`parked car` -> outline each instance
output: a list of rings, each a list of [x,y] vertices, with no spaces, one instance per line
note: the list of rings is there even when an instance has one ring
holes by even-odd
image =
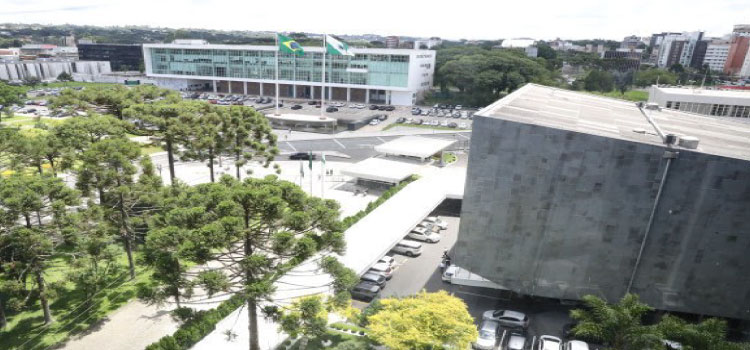
[[[374,272],[382,275],[388,280],[392,279],[393,274],[393,270],[390,264],[388,263],[381,263],[379,262],[374,265],[370,268],[369,272]]]
[[[363,281],[352,288],[351,293],[352,298],[359,300],[368,302],[373,300],[377,295],[381,289],[378,285],[368,282]]]
[[[483,319],[487,320],[491,320],[499,322],[502,326],[513,328],[521,328],[525,329],[529,326],[529,321],[528,317],[523,313],[517,311],[507,310],[497,309],[499,310],[488,310],[483,313]]]
[[[525,350],[527,341],[527,337],[523,334],[519,332],[515,331],[510,333],[507,337],[507,342],[503,348],[503,350]]]
[[[538,348],[535,350],[562,350],[562,343],[561,339],[553,336],[545,335],[539,336]]]
[[[448,122],[444,120],[445,121],[441,121],[440,124],[440,126],[445,127],[449,126],[448,125]]]
[[[455,108],[455,110],[460,110],[462,109],[462,105],[456,105]]]
[[[441,277],[442,281],[450,283],[452,279],[452,277],[456,274],[458,270],[458,266],[454,265],[449,265],[451,266],[446,267]]]
[[[457,128],[458,125],[456,124],[458,123],[452,122],[448,124],[448,127],[453,128]]]
[[[392,250],[393,252],[411,257],[419,256],[422,252],[422,246],[419,242],[405,240],[401,240],[400,242],[396,244]]]
[[[310,159],[315,160],[317,155],[304,152],[297,152],[290,155],[289,154],[289,159],[292,160],[308,160]]]
[[[294,105],[289,109],[294,110],[298,110],[304,108],[300,105],[296,104],[297,105]]]
[[[566,342],[563,348],[565,350],[589,350],[589,347],[587,343],[579,340],[571,340]]]
[[[422,221],[426,222],[431,223],[436,226],[441,230],[444,230],[448,228],[448,223],[435,216],[428,216]]]
[[[428,232],[438,231],[439,228],[438,228],[434,225],[431,223],[425,221],[421,221],[423,222],[418,223],[416,227],[418,228],[422,228],[424,229]]]
[[[415,227],[406,237],[413,239],[430,243],[436,243],[440,241],[440,235],[437,234],[422,227]]]
[[[415,116],[418,115],[420,115],[421,111],[420,109],[416,108],[417,109],[412,109],[411,114]]]
[[[393,257],[386,255],[379,259],[378,263],[385,263],[391,266],[395,263],[395,259]]]
[[[490,350],[494,350],[497,344],[500,331],[500,324],[497,322],[489,320],[483,320],[478,329],[479,334],[477,339],[473,346],[475,349]]]
[[[468,125],[466,123],[462,122],[458,124],[458,128],[465,129],[469,128],[468,127]]]
[[[398,118],[396,122],[398,123],[402,123],[406,122],[406,118],[402,117]]]
[[[331,106],[326,108],[326,112],[330,113],[337,112],[338,110],[338,108]]]
[[[318,104],[318,101],[312,100],[310,101],[308,101],[308,105],[314,105]]]
[[[372,110],[378,110],[379,108],[379,106],[372,104],[374,105],[370,105],[369,109]]]
[[[361,281],[369,282],[377,285],[382,288],[385,286],[387,279],[384,275],[377,273],[369,271],[368,271],[361,276]]]
[[[377,119],[373,119],[369,122],[369,126],[370,125],[374,126],[379,124],[381,122]]]
[[[379,114],[381,115],[377,115],[377,117],[380,121],[384,121],[387,120],[388,116],[389,115],[383,114]]]
[[[394,111],[395,109],[395,107],[393,106],[385,106],[385,110],[388,111]]]

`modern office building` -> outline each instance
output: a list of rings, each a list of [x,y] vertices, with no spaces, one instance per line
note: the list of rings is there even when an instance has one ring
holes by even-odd
[[[656,61],[658,67],[667,68],[675,64],[680,64],[685,67],[690,66],[693,61],[693,57],[701,41],[703,37],[703,32],[697,31],[698,32],[672,33],[663,33],[658,35],[656,39],[652,38],[652,41],[660,42],[656,56]],[[697,52],[701,57],[706,51],[705,50]],[[706,46],[701,45],[700,46],[704,48]]]
[[[399,48],[400,40],[398,36],[387,36],[385,40],[385,44],[386,48],[395,49],[395,48]]]
[[[722,90],[697,89],[685,88],[673,88],[652,86],[649,95],[649,102],[655,103],[664,108],[709,116],[726,117],[750,118],[750,91]]]
[[[639,36],[632,35],[630,36],[625,37],[621,43],[620,48],[629,50],[633,50],[638,49],[642,42]]]
[[[689,67],[696,69],[701,69],[703,65],[705,58],[709,42],[708,40],[700,40],[695,43],[693,50],[692,56],[689,62]]]
[[[718,72],[723,72],[727,59],[730,47],[730,42],[727,40],[717,39],[710,41],[706,49],[706,52],[703,60],[703,64],[708,66],[711,71]]]
[[[218,92],[271,96],[275,94],[275,71],[277,46],[214,45],[198,42],[168,44],[143,44],[143,50],[146,75],[157,80],[163,85],[180,90],[205,87]],[[355,57],[326,55],[326,99],[367,103],[383,103],[397,105],[412,105],[432,86],[435,63],[435,51],[426,50],[376,49],[354,49]],[[321,99],[321,69],[323,47],[305,47],[305,56],[279,53],[279,92],[281,98]]]
[[[87,44],[78,44],[79,59],[83,61],[108,61],[114,71],[136,71],[143,67],[143,56],[142,45],[138,44],[120,44],[91,43]]]
[[[642,113],[635,103],[536,85],[528,84],[475,114],[460,226],[454,253],[455,264],[519,294],[575,301],[590,293],[614,303],[630,291],[656,309],[750,320],[750,278],[746,278],[750,260],[750,124],[724,118],[706,117],[647,106]]]
[[[640,65],[643,53],[643,49],[635,49],[619,48],[614,51],[609,50],[604,52],[602,56],[602,64],[604,68],[622,71],[630,71],[637,70]]]

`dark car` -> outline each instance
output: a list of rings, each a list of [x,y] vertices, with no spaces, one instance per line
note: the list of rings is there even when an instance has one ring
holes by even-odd
[[[374,105],[370,105],[369,109],[372,110],[378,110],[379,108],[379,106],[372,104]]]
[[[309,100],[307,104],[310,105],[316,105],[317,103],[317,101],[313,100],[310,101]]]
[[[310,159],[315,160],[317,155],[303,152],[297,152],[290,155],[289,154],[289,159],[292,160],[308,160]]]
[[[385,110],[388,111],[394,111],[395,109],[395,107],[393,106],[385,106]]]
[[[363,281],[372,283],[377,285],[382,288],[385,286],[387,280],[386,277],[380,274],[369,272],[367,272],[361,276],[361,280]]]
[[[400,118],[398,118],[396,122],[399,123],[404,123],[406,120],[406,118],[402,117]]]
[[[338,110],[338,108],[334,107],[327,107],[326,110],[326,112],[330,113],[337,112]]]
[[[381,111],[386,111],[387,106],[378,106],[378,108],[377,109]]]
[[[355,299],[368,302],[373,300],[377,295],[381,289],[378,285],[368,282],[363,281],[352,288],[351,293],[351,297]]]
[[[304,108],[300,105],[293,105],[291,108],[291,110],[298,110]]]
[[[380,121],[384,121],[387,120],[388,116],[384,114],[380,114],[382,115],[378,115],[377,117]]]
[[[419,115],[421,114],[421,110],[419,109],[415,109],[413,110],[412,110],[411,114],[417,116],[415,115]]]
[[[457,128],[458,125],[456,123],[452,122],[453,123],[449,123],[448,126],[448,127],[453,128]]]

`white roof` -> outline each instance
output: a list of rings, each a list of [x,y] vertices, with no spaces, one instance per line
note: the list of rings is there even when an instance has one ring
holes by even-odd
[[[375,151],[386,154],[408,156],[422,158],[427,158],[447,148],[457,141],[454,139],[444,139],[415,136],[406,136],[375,146]]]
[[[351,165],[346,168],[341,170],[342,174],[353,177],[389,183],[397,183],[416,173],[421,165],[411,163],[389,160],[378,158],[370,158]]]
[[[683,88],[669,87],[655,87],[660,91],[668,94],[679,95],[704,96],[721,97],[730,97],[745,98],[750,99],[750,91],[742,90],[726,90],[704,89]]]
[[[300,122],[336,122],[336,119],[330,117],[317,115],[293,114],[284,114],[276,115],[272,113],[269,113],[265,115],[267,118],[272,119],[283,121]]]
[[[529,46],[533,46],[535,44],[535,40],[531,39],[506,39],[502,41],[501,46],[503,48],[524,48]]]

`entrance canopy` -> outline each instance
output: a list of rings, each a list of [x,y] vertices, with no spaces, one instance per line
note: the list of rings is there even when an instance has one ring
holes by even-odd
[[[389,160],[380,158],[370,158],[354,164],[346,168],[341,170],[342,174],[360,179],[388,183],[396,184],[404,180],[411,175],[416,173],[422,165],[406,162]]]
[[[414,157],[424,160],[444,150],[454,144],[457,140],[424,137],[416,136],[405,136],[379,145],[374,147],[375,151],[388,155],[392,155]]]

